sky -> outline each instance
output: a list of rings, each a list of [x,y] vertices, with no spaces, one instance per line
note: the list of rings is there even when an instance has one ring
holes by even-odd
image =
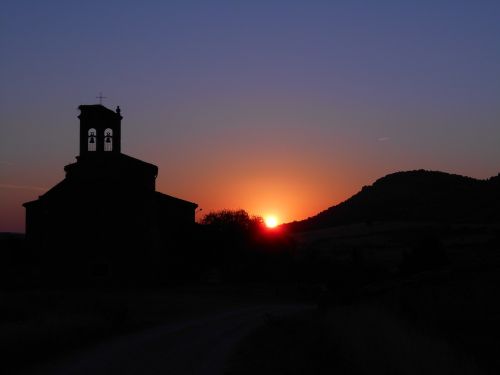
[[[378,178],[395,171],[419,169],[439,170],[485,179],[500,172],[500,2],[483,0],[421,1],[292,0],[210,1],[43,1],[3,0],[0,23],[0,231],[24,232],[24,202],[33,200],[64,178],[63,166],[72,162],[78,153],[78,105],[98,103],[99,91],[106,97],[102,103],[112,109],[119,105],[122,110],[122,152],[159,166],[156,190],[198,203],[203,210],[198,215],[217,209],[244,209],[253,215],[276,215],[280,222],[304,219],[346,199]]]

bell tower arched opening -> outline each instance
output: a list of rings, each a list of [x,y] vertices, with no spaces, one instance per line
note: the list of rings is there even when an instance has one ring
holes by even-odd
[[[113,151],[113,130],[109,128],[107,128],[104,132],[104,151],[107,152]]]
[[[91,152],[95,152],[96,150],[96,146],[97,142],[96,137],[96,129],[92,128],[88,130],[88,144],[87,142],[88,148],[87,146],[87,151]]]

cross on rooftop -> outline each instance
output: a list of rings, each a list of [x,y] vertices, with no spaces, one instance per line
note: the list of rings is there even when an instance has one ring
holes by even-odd
[[[100,91],[99,96],[95,97],[99,99],[99,104],[102,105],[102,99],[108,98],[104,96],[103,97],[102,92],[101,93]]]

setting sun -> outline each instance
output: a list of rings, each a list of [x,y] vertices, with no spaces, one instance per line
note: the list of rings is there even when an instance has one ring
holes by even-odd
[[[278,221],[276,217],[274,216],[267,216],[264,221],[265,221],[265,223],[266,227],[270,228],[274,228],[278,225]]]

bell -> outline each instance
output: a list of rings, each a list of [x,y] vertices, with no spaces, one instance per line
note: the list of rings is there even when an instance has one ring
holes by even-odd
[[[91,135],[89,142],[90,143],[92,144],[95,143],[94,137],[92,136]]]
[[[105,137],[105,142],[107,143],[111,143],[110,137]]]

